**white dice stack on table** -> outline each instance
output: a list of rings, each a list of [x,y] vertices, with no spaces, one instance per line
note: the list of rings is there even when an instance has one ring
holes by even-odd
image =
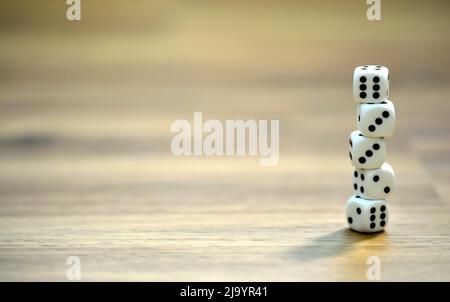
[[[358,130],[351,133],[349,141],[349,156],[354,167],[353,176],[353,187],[356,194],[348,199],[346,206],[346,216],[349,227],[355,231],[367,233],[382,231],[388,223],[389,215],[389,208],[385,199],[393,192],[395,177],[392,167],[385,162],[386,148],[385,138],[393,134],[395,126],[395,111],[393,103],[388,100],[389,90],[389,69],[379,65],[366,65],[355,68],[353,78],[353,97],[358,104],[356,121]]]

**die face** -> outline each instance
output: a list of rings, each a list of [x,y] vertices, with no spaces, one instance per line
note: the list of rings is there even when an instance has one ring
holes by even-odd
[[[385,163],[378,169],[367,170],[361,169],[354,169],[353,174],[353,187],[355,194],[365,199],[384,199],[390,195],[394,189],[395,185],[395,177],[394,172],[392,168],[389,164]]]
[[[387,99],[389,94],[389,71],[386,67],[379,65],[363,65],[355,68],[353,78],[353,96],[355,101],[361,103],[380,103]]]
[[[381,167],[385,160],[386,154],[385,146],[385,142],[383,138],[372,138],[363,136],[360,131],[355,131],[351,133],[349,140],[349,156],[353,166],[357,168],[364,169],[373,169]]]
[[[384,230],[384,229],[388,223],[389,217],[389,210],[385,200],[368,200],[364,199],[359,196],[351,196],[347,202],[346,207],[346,216],[348,225],[351,229],[359,232],[368,233],[378,232]]]
[[[395,110],[394,106],[392,102],[387,100],[381,103],[375,104],[366,104],[362,103],[358,105],[357,116],[357,125],[358,129],[364,136],[369,137],[387,137],[392,135],[394,131],[395,127]]]

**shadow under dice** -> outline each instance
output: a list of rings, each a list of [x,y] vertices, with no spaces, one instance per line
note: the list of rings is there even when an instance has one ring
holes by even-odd
[[[350,228],[356,231],[366,233],[378,232],[384,229],[388,222],[389,216],[389,210],[385,200],[369,200],[363,199],[358,196],[353,196],[348,199],[346,206],[346,214],[347,222]]]
[[[386,155],[385,144],[385,140],[382,138],[374,138],[366,137],[359,131],[353,131],[350,136],[349,143],[349,156],[351,160],[354,167],[361,169],[373,169],[381,167],[385,160]]]
[[[353,187],[356,195],[366,199],[384,199],[391,194],[394,188],[395,184],[395,177],[394,172],[392,168],[389,164],[385,163],[378,169],[365,170],[363,169],[355,169],[353,173]]]
[[[392,102],[388,100],[382,103],[374,104],[366,104],[362,103],[358,105],[357,116],[357,125],[358,129],[364,136],[371,137],[387,137],[393,134],[395,127],[395,110],[394,106]]]
[[[380,103],[387,99],[389,94],[389,71],[386,67],[379,65],[365,65],[363,66],[359,66],[355,68],[353,78],[353,97],[356,102],[365,103]]]

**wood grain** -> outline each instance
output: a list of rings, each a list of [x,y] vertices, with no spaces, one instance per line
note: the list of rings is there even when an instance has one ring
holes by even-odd
[[[120,3],[89,2],[82,23],[71,24],[63,19],[64,5],[47,2],[29,12],[24,6],[1,4],[0,61],[0,280],[66,280],[66,257],[76,255],[82,258],[82,280],[211,281],[366,281],[367,257],[374,255],[382,260],[382,280],[450,281],[450,154],[449,21],[448,2],[436,2],[434,6],[408,1],[407,6],[421,9],[404,11],[402,4],[385,4],[386,18],[377,25],[364,20],[364,9],[346,1],[330,10],[315,2],[271,4],[174,3],[158,2],[146,5],[132,2],[124,9]],[[376,62],[391,67],[391,97],[397,109],[398,122],[395,135],[387,141],[388,161],[395,169],[398,185],[390,200],[392,218],[386,232],[373,235],[361,235],[345,228],[344,205],[351,192],[351,168],[347,155],[347,136],[355,127],[356,104],[351,100],[351,73],[355,65]],[[180,118],[192,120],[194,111],[202,111],[205,119],[280,119],[280,164],[275,167],[261,167],[257,157],[175,157],[170,153],[171,123]],[[30,18],[12,18],[24,14]]]

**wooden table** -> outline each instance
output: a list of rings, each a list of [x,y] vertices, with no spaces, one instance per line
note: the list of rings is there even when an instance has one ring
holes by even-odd
[[[190,3],[118,4],[86,3],[80,24],[64,20],[64,1],[36,5],[2,5],[0,18],[3,22],[0,45],[0,280],[66,280],[67,256],[80,256],[82,280],[210,281],[297,281],[366,280],[368,256],[380,257],[383,281],[410,280],[450,280],[450,163],[449,10],[446,1],[427,7],[425,3],[408,1],[409,11],[401,5],[385,4],[383,22],[371,23],[365,19],[365,5],[329,3],[333,10],[316,4],[222,4]],[[398,182],[390,200],[392,218],[386,232],[365,236],[346,229],[344,206],[352,191],[351,166],[347,157],[347,135],[354,129],[356,104],[351,100],[351,77],[354,66],[374,62],[391,67],[391,98],[396,106],[398,121],[395,135],[387,141],[388,162],[394,167]],[[205,119],[280,119],[280,163],[276,167],[260,167],[258,157],[174,157],[170,150],[172,121],[182,118],[192,121],[194,111],[202,111]]]

